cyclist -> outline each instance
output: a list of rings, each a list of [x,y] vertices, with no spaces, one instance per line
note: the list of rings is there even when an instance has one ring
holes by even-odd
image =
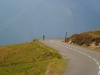
[[[43,34],[43,39],[44,41],[45,37]]]

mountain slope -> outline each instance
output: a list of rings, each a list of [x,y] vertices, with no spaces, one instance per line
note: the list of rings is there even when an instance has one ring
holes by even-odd
[[[44,75],[46,71],[47,72],[48,70],[48,74],[50,72],[51,74],[54,73],[61,75],[64,70],[65,66],[66,63],[61,62],[66,60],[64,59],[63,59],[59,53],[51,48],[48,47],[37,41],[33,41],[31,42],[24,43],[22,44],[18,44],[5,46],[1,46],[0,49],[0,75]],[[60,68],[64,68],[61,70]],[[61,67],[59,68],[58,67],[58,66]],[[48,67],[49,65],[49,69]],[[52,69],[54,70],[51,70]]]
[[[69,43],[76,44],[82,46],[88,47],[92,49],[100,50],[100,30],[93,30],[95,31],[90,31],[78,34],[75,34],[65,40]]]

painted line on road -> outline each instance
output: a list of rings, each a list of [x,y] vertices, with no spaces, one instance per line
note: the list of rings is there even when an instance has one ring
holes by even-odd
[[[99,67],[99,70],[98,75],[100,75],[100,66],[97,67]],[[99,65],[99,63],[97,63],[98,65]]]
[[[98,75],[100,75],[100,71],[99,70]]]
[[[69,48],[72,50],[73,50],[73,48]]]
[[[96,63],[96,59],[93,58],[93,59]]]
[[[83,53],[83,55],[88,55],[84,53]]]
[[[99,67],[100,70],[100,68],[99,64],[100,63],[96,62]]]
[[[79,51],[77,51],[80,53],[83,53]]]
[[[92,57],[88,55],[89,58],[93,58]]]
[[[76,51],[78,50],[74,49],[72,50]]]

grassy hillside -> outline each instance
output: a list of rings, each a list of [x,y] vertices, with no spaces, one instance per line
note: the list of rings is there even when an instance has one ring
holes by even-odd
[[[93,30],[95,31],[91,31],[78,34],[75,34],[65,40],[69,43],[70,43],[79,45],[91,48],[92,49],[94,49],[100,51],[100,30]]]
[[[5,46],[1,46],[0,49],[0,75],[61,75],[65,69],[66,61],[58,52],[48,47],[37,41],[34,41],[25,43],[21,44],[18,44]]]

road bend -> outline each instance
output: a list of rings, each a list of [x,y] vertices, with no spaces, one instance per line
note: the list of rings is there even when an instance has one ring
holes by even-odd
[[[44,42],[41,38],[41,40],[38,40],[48,46],[57,50],[62,54],[65,56],[67,56],[65,57],[69,60],[69,64],[67,68],[67,69],[63,75],[100,75],[100,52],[95,51],[91,50],[81,47],[69,44],[63,42],[62,43],[63,39],[45,39]]]

